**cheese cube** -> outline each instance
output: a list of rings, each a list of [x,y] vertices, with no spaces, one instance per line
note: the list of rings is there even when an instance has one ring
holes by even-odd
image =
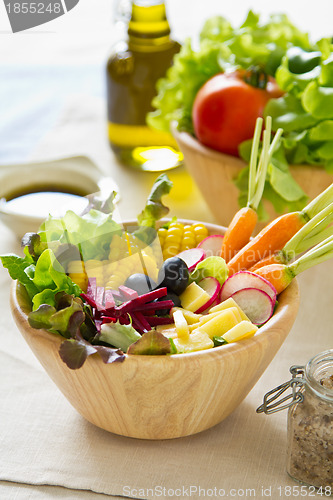
[[[210,295],[194,282],[192,282],[185,290],[180,296],[181,304],[183,308],[188,310],[194,312],[210,300]]]
[[[228,343],[237,341],[252,337],[256,332],[258,329],[258,327],[250,322],[246,320],[242,321],[238,324],[222,335],[223,337]]]
[[[178,353],[186,353],[203,350],[209,349],[214,347],[214,343],[205,332],[197,331],[189,335],[188,341],[183,339],[178,337],[179,338],[172,339],[175,345]]]
[[[174,339],[178,337],[176,329],[175,324],[170,324],[172,325],[158,325],[156,328],[156,330],[164,335],[165,337]]]
[[[242,319],[246,321],[251,321],[249,319],[242,310],[236,302],[236,301],[231,297],[226,300],[212,307],[209,311],[209,313],[213,313],[227,309],[231,307],[236,307],[238,310]]]
[[[170,312],[170,314],[173,314],[176,310],[180,310],[183,314],[183,315],[186,320],[189,326],[193,324],[198,323],[202,316],[201,314],[197,314],[189,310],[178,307],[173,307]]]
[[[173,313],[173,317],[175,324],[178,337],[179,338],[185,341],[188,340],[189,336],[189,328],[185,318],[181,310],[178,310]]]
[[[223,311],[222,311],[205,323],[199,324],[197,328],[193,332],[193,333],[199,330],[208,334],[208,335],[212,340],[214,336],[222,336],[229,330],[235,326],[239,323],[239,315],[235,313],[234,308],[229,308]]]

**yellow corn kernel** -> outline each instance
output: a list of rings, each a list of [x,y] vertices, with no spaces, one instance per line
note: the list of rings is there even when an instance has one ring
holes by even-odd
[[[196,246],[202,241],[207,237],[203,235],[196,235]]]
[[[175,251],[175,248],[168,248],[165,250],[163,250],[163,259],[165,260],[176,255],[178,253],[176,249]]]
[[[182,228],[178,227],[170,227],[167,232],[167,236],[173,235],[175,237],[179,240],[180,240],[184,232]]]
[[[170,222],[169,228],[179,228],[183,230],[184,229],[184,225],[182,223],[178,222],[172,222],[171,224]]]
[[[192,225],[193,230],[196,235],[204,235],[206,238],[209,234],[209,232],[207,228],[204,224],[200,223],[196,223]]]
[[[164,227],[162,227],[158,229],[158,236],[160,237],[164,237],[164,239],[167,233],[167,229]]]

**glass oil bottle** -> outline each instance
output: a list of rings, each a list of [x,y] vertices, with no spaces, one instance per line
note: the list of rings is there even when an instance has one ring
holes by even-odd
[[[172,63],[174,55],[180,51],[180,45],[170,37],[170,27],[166,16],[165,3],[161,0],[133,0],[131,6],[132,10],[127,29],[127,40],[120,41],[116,46],[107,64],[108,124],[108,136],[111,147],[117,157],[123,164],[143,170],[152,171],[167,170],[179,165],[182,159],[182,155],[177,149],[177,145],[171,134],[154,130],[148,127],[146,123],[146,114],[153,109],[151,103],[153,98],[156,94],[156,83],[158,79],[163,77]]]

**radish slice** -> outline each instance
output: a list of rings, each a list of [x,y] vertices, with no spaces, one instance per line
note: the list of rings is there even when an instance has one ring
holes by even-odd
[[[261,277],[256,274],[249,271],[239,271],[227,279],[223,285],[221,290],[220,297],[221,302],[227,299],[232,296],[236,292],[248,288],[255,288],[263,291],[268,294],[271,299],[275,302],[277,293],[276,290],[271,283],[269,283],[266,279]]]
[[[273,314],[274,306],[275,303],[267,293],[262,290],[255,288],[246,288],[233,293],[231,296],[238,305],[254,325],[261,325],[268,321]]]
[[[197,248],[200,248],[204,250],[206,254],[206,257],[213,256],[219,256],[221,255],[221,251],[223,240],[223,235],[210,235],[201,241],[197,246]]]
[[[202,261],[206,256],[206,252],[203,249],[195,247],[197,248],[188,249],[183,251],[178,254],[177,253],[177,257],[181,258],[186,264],[189,270],[189,272],[193,271],[198,263]]]
[[[206,292],[207,292],[210,297],[211,298],[197,310],[196,309],[195,313],[200,314],[201,313],[210,307],[215,302],[218,297],[221,287],[220,283],[219,282],[216,278],[212,277],[207,277],[200,280],[197,284]]]

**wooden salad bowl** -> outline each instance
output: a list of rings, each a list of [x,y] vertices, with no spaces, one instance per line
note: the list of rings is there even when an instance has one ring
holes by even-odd
[[[189,133],[179,132],[173,127],[173,134],[184,156],[186,168],[195,181],[213,215],[220,224],[228,226],[232,218],[239,208],[238,201],[239,192],[233,181],[238,175],[240,171],[246,164],[242,159],[213,150],[203,145]],[[294,165],[289,168],[293,177],[310,199],[314,198],[328,187],[333,181],[333,176],[327,173],[323,167],[310,165]],[[271,221],[280,214],[275,213],[272,204],[264,200],[264,205]],[[260,230],[266,224],[258,224],[257,230]]]
[[[297,283],[295,279],[279,297],[278,306],[274,315],[252,338],[212,349],[193,353],[162,356],[127,355],[123,362],[104,364],[98,355],[89,356],[83,366],[76,370],[69,369],[60,358],[58,351],[63,338],[57,335],[30,327],[27,318],[30,308],[25,289],[16,283],[12,287],[11,302],[12,313],[18,327],[29,346],[50,377],[75,409],[88,421],[101,428],[119,435],[150,440],[170,439],[194,434],[216,425],[228,416],[244,399],[263,373],[277,352],[290,331],[297,314],[299,302],[299,291]],[[223,234],[225,230],[222,226],[206,224],[211,234]]]

